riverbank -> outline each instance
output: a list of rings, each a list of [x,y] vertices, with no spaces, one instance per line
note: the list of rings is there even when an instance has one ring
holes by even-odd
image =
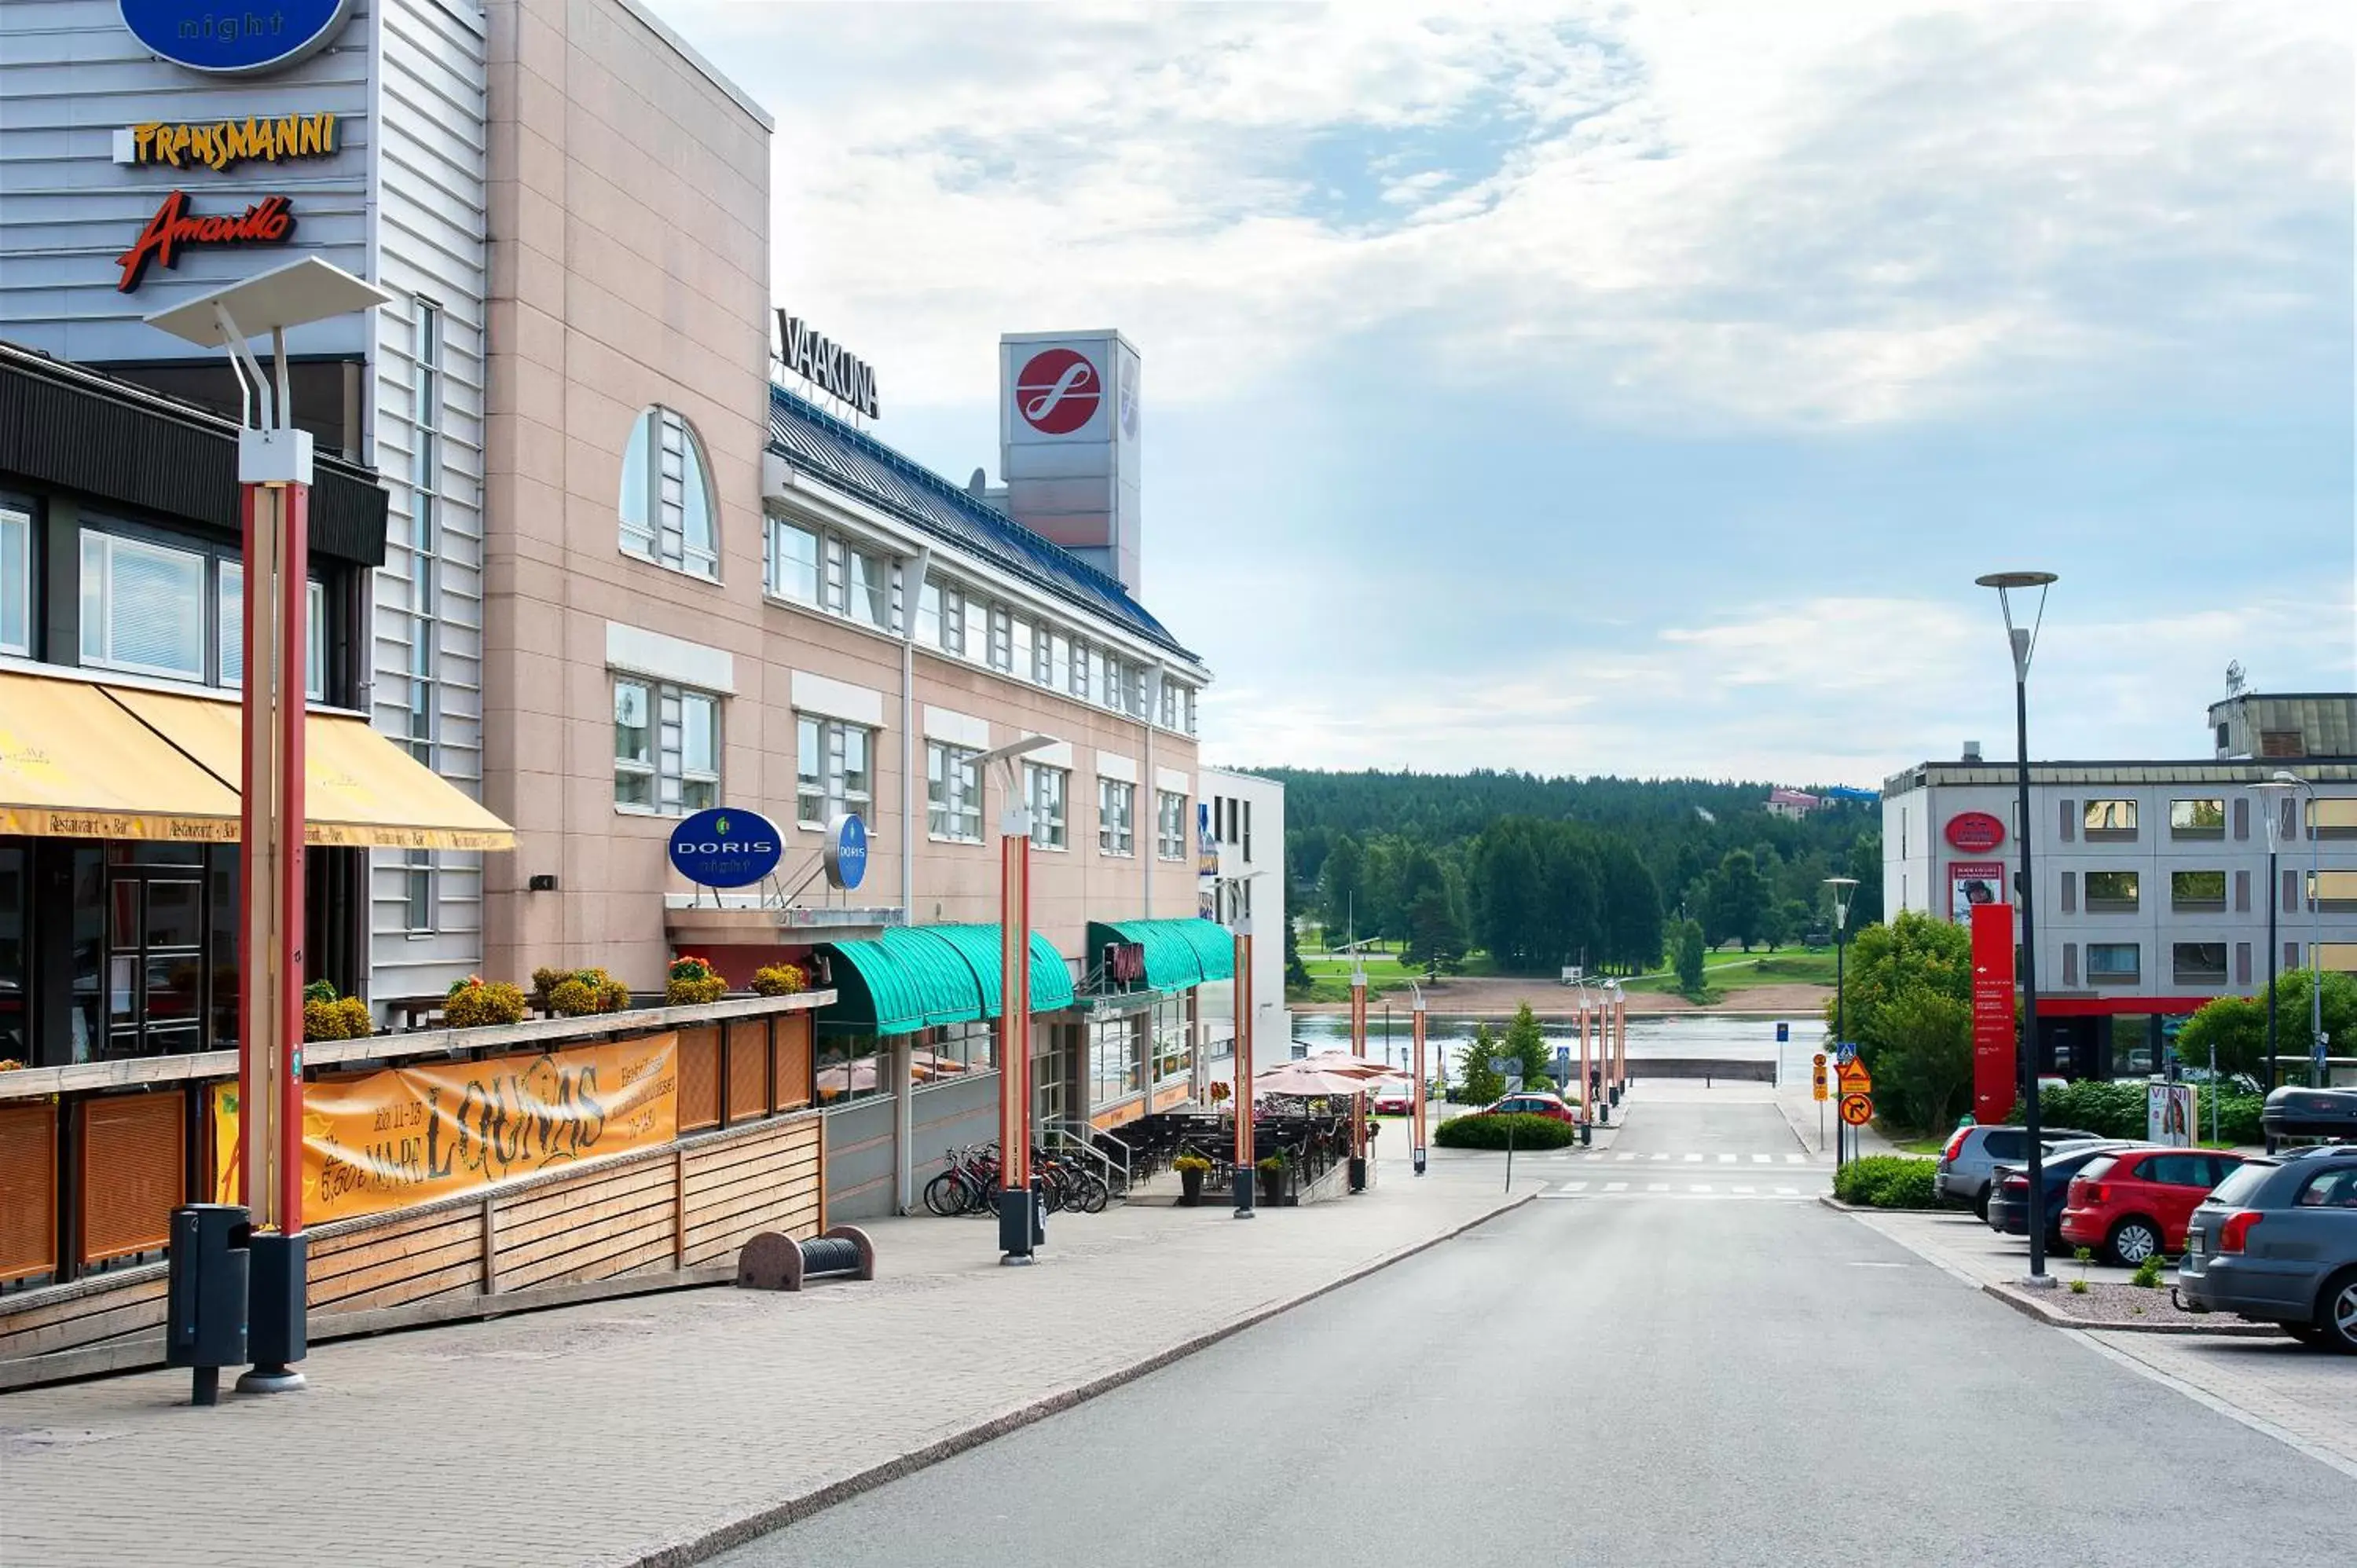
[[[1429,1011],[1479,1018],[1512,1017],[1525,1000],[1541,1015],[1565,1014],[1577,1006],[1578,990],[1535,977],[1448,976],[1423,988]],[[1629,991],[1623,993],[1630,1015],[1744,1014],[1792,1017],[1815,1017],[1833,995],[1832,986],[1803,983],[1779,983],[1751,986],[1727,986],[1717,1003],[1701,1006],[1676,993]],[[1348,1015],[1348,1003],[1291,1003],[1288,1009],[1297,1015]],[[1405,1012],[1408,1002],[1405,993],[1394,991],[1385,998],[1396,1011]]]

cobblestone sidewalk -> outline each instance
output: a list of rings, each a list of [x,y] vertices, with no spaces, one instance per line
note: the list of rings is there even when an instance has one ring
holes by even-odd
[[[1235,1220],[1225,1208],[1126,1208],[1093,1217],[1051,1217],[1043,1261],[1030,1269],[1000,1268],[988,1220],[899,1219],[875,1224],[881,1274],[873,1283],[823,1283],[797,1296],[712,1287],[317,1347],[304,1393],[188,1407],[187,1373],[151,1372],[0,1397],[0,1563],[457,1563],[497,1565],[681,1563],[1029,1418],[1501,1211],[1544,1185],[1536,1174],[1506,1195],[1490,1161],[1437,1151],[1430,1176],[1411,1176],[1405,1139],[1386,1139],[1372,1195]]]

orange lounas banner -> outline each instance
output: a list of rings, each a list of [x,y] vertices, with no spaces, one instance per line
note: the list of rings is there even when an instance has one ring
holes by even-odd
[[[304,1223],[314,1225],[413,1206],[630,1151],[666,1144],[677,1136],[676,1035],[666,1033],[633,1040],[485,1060],[390,1068],[346,1080],[310,1083],[305,1089]],[[235,1086],[228,1085],[216,1094],[215,1187],[221,1201],[237,1202]]]

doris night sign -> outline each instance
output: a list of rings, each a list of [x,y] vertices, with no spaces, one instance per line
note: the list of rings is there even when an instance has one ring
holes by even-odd
[[[190,70],[219,74],[257,74],[290,66],[324,47],[346,19],[351,0],[264,0],[249,5],[210,3],[206,0],[119,0],[120,14],[127,29],[156,56]]]

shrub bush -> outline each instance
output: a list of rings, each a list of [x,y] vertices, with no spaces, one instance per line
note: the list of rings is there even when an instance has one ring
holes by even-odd
[[[590,968],[558,976],[543,993],[543,999],[552,1012],[563,1016],[577,1016],[621,1011],[630,1005],[630,989],[600,968]],[[536,983],[540,976],[552,972],[535,972]]]
[[[690,955],[681,955],[669,965],[666,984],[666,1002],[675,1005],[699,1004],[718,1001],[726,994],[727,983],[707,960]]]
[[[521,987],[505,982],[486,983],[478,974],[454,983],[447,995],[443,1011],[445,1023],[453,1029],[519,1023],[525,1017],[527,1000]]]
[[[771,996],[799,993],[808,989],[808,976],[801,967],[789,963],[762,966],[756,970],[751,978],[751,987],[758,994]]]
[[[374,1033],[374,1021],[366,1004],[356,997],[335,998],[332,983],[316,981],[307,987],[304,1009],[304,1037],[307,1042],[364,1038]],[[325,997],[316,994],[317,987],[327,986]]]
[[[1526,1112],[1508,1115],[1464,1115],[1445,1120],[1434,1132],[1434,1142],[1441,1147],[1496,1150],[1507,1148],[1510,1125],[1516,1150],[1539,1150],[1563,1148],[1577,1141],[1577,1130],[1573,1124]]]
[[[2142,1079],[2126,1082],[2083,1080],[2044,1088],[2040,1100],[2041,1124],[2076,1128],[2105,1137],[2142,1140],[2147,1135],[2147,1084]],[[2229,1090],[2217,1096],[2218,1138],[2232,1144],[2255,1144],[2262,1142],[2261,1117],[2265,1097]],[[2197,1139],[2208,1140],[2211,1129],[2211,1087],[2197,1085]],[[2018,1105],[2009,1120],[2020,1122]]]
[[[1835,1184],[1835,1197],[1846,1202],[1882,1208],[1928,1209],[1935,1207],[1933,1194],[1934,1160],[1900,1155],[1867,1155],[1845,1165]]]

